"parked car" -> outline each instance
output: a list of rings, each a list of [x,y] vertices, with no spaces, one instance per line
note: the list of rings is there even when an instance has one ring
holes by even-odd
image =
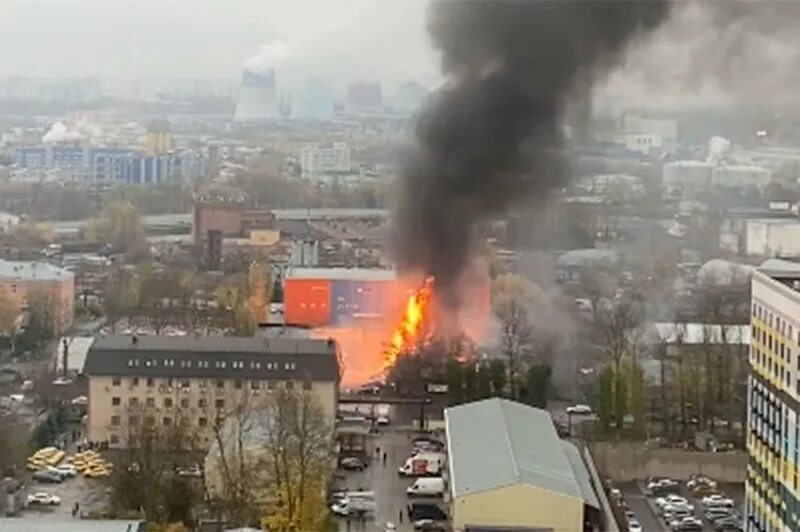
[[[378,415],[376,419],[376,424],[382,426],[390,425],[391,421],[388,415]]]
[[[689,504],[687,499],[683,497],[678,495],[671,494],[664,497],[660,497],[656,498],[655,503],[658,508],[661,509],[668,505]]]
[[[687,517],[693,517],[692,511],[684,507],[668,507],[663,513],[662,515],[666,523],[671,523],[674,521],[680,521]]]
[[[36,471],[33,475],[33,479],[41,483],[60,483],[65,479],[61,474],[46,470],[42,470],[40,471]]]
[[[647,482],[645,489],[646,494],[660,496],[669,493],[677,493],[681,490],[679,484],[674,480],[667,478],[651,479]]]
[[[704,514],[705,517],[708,521],[713,522],[718,519],[724,518],[733,515],[733,509],[729,508],[721,507],[713,507],[707,509]]]
[[[628,522],[628,532],[643,532],[642,526],[641,525],[638,520],[634,519],[629,519]]]
[[[715,495],[710,495],[702,499],[702,504],[707,507],[723,507],[734,508],[734,501],[731,499],[718,494],[713,494]]]
[[[202,470],[198,464],[194,463],[187,466],[178,468],[177,473],[179,477],[190,477],[197,478],[202,477]]]
[[[46,505],[58,505],[61,503],[61,499],[57,496],[53,495],[43,492],[36,492],[38,493],[31,494],[27,496],[27,504],[31,505],[35,504]]]
[[[441,497],[444,492],[444,480],[440,477],[425,477],[423,478],[417,478],[413,484],[406,489],[407,496],[436,496]]]
[[[366,469],[366,463],[362,459],[355,457],[345,457],[340,460],[340,466],[342,469],[349,470],[360,471]]]
[[[693,531],[698,531],[703,529],[703,525],[702,521],[698,518],[690,516],[682,519],[682,520],[670,523],[670,527],[676,532]]]
[[[64,464],[57,466],[53,469],[60,474],[65,478],[72,478],[77,476],[78,472],[75,466],[68,464]]]
[[[577,404],[566,407],[566,414],[577,415],[588,415],[593,413],[592,409],[588,405],[582,404]]]
[[[741,528],[743,523],[741,519],[737,516],[732,515],[712,521],[716,530],[720,531]]]
[[[717,486],[717,482],[710,478],[703,475],[693,475],[686,483],[686,487],[691,490],[698,486],[702,485],[706,485],[710,486],[715,487]]]

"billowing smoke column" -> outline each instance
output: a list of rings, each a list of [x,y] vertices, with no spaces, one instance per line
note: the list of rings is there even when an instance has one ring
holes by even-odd
[[[448,82],[431,99],[416,125],[416,145],[407,158],[395,228],[395,251],[401,267],[433,275],[447,305],[453,307],[460,304],[455,282],[469,261],[475,242],[477,224],[494,214],[505,212],[523,199],[543,199],[548,192],[563,183],[566,176],[560,156],[562,115],[570,96],[613,67],[624,48],[637,35],[655,28],[668,16],[668,0],[624,1],[471,0],[432,2],[429,13],[429,34],[442,55],[442,68]]]

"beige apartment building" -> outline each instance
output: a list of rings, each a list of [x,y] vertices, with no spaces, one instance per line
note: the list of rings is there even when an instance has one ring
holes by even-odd
[[[270,400],[270,395],[277,389],[292,389],[313,394],[331,427],[335,423],[340,375],[338,344],[333,340],[315,339],[276,339],[225,337],[112,336],[97,339],[89,350],[83,370],[89,380],[87,437],[91,442],[107,442],[110,447],[137,446],[143,427],[160,428],[165,433],[180,434],[185,446],[197,449],[207,449],[214,441],[215,429],[232,413],[242,409],[256,410]]]
[[[21,313],[30,305],[35,298],[39,298],[50,311],[54,333],[59,334],[70,328],[74,320],[75,281],[74,274],[66,269],[60,268],[44,262],[20,261],[10,261],[0,259],[0,287],[17,307]]]

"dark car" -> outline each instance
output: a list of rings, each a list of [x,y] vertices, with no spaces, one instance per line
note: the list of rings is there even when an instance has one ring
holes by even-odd
[[[59,474],[51,471],[38,471],[33,474],[34,480],[41,483],[60,483],[63,481],[63,477]]]
[[[362,460],[356,457],[348,457],[340,459],[340,467],[345,470],[360,471],[366,469],[366,463]]]

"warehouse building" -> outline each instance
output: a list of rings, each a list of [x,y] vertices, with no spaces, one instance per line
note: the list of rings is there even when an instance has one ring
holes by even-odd
[[[559,439],[548,411],[502,399],[494,398],[445,409],[449,470],[449,483],[453,529],[468,532],[496,531],[579,532],[604,530],[601,507],[590,476],[579,450],[569,442]]]
[[[88,439],[93,442],[106,442],[112,447],[136,446],[144,428],[168,432],[179,430],[187,448],[207,449],[213,440],[215,429],[232,413],[247,409],[258,409],[277,390],[292,390],[313,395],[327,422],[333,425],[337,409],[340,374],[338,343],[329,339],[218,337],[113,336],[97,339],[89,350],[83,370],[89,380]]]

